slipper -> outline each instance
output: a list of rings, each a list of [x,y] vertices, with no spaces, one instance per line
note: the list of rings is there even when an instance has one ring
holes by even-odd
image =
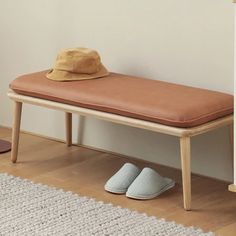
[[[128,189],[126,193],[126,196],[130,198],[144,200],[150,199],[154,198],[158,196],[162,193],[175,186],[175,182],[171,179],[160,176],[155,170],[147,167],[142,170],[142,171],[139,175],[133,182]]]
[[[105,190],[109,192],[118,194],[122,194],[126,193],[127,189],[139,174],[141,171],[138,167],[133,164],[129,163],[127,163],[123,165],[120,170],[109,179],[105,185]]]

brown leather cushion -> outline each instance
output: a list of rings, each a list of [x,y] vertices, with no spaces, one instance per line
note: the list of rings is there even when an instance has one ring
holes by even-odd
[[[108,76],[103,78],[88,80],[68,82],[58,82],[49,80],[45,77],[46,71],[21,76],[16,79],[10,84],[10,88],[20,94],[36,97],[59,102],[97,110],[121,115],[178,127],[193,127],[207,122],[233,113],[233,96],[228,94],[180,85],[159,81],[112,73]]]

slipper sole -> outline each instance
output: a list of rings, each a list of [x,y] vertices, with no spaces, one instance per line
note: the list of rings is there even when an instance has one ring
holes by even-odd
[[[111,189],[107,187],[105,187],[105,190],[110,193],[119,194],[125,194],[127,190],[128,189],[124,190],[117,190]]]

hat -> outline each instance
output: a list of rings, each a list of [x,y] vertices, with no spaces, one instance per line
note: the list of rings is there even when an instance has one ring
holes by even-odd
[[[94,50],[86,48],[74,48],[70,49],[66,49],[61,51],[57,56],[54,68],[45,75],[49,79],[57,81],[69,81],[80,80],[93,79],[103,77],[108,75],[110,73],[106,69],[102,64],[99,54]]]

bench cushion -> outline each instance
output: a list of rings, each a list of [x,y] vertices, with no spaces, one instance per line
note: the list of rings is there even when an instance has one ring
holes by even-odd
[[[20,76],[10,84],[10,88],[17,93],[30,96],[54,101],[73,105],[97,110],[134,118],[150,121],[176,127],[193,127],[207,122],[233,113],[233,96],[228,94],[196,88],[159,81],[112,73],[108,76],[103,78],[88,80],[68,82],[58,82],[49,80],[45,77],[46,71]]]

